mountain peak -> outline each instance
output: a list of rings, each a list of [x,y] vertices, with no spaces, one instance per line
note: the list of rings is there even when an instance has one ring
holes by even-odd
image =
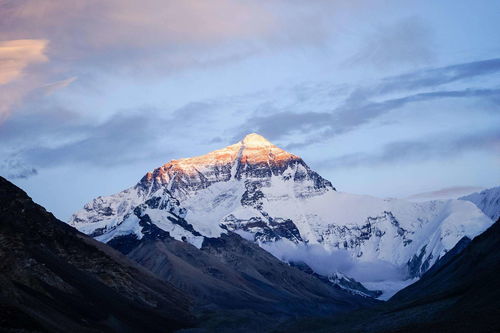
[[[173,166],[183,169],[183,171],[192,173],[193,172],[197,173],[207,167],[226,165],[232,166],[236,162],[247,164],[256,164],[263,163],[269,166],[269,163],[273,164],[278,163],[282,164],[288,161],[292,161],[299,160],[300,158],[276,146],[260,135],[255,133],[252,133],[247,135],[240,141],[227,147],[210,152],[205,155],[174,160],[164,165],[164,168],[170,169]]]
[[[267,181],[273,176],[283,176],[288,169],[286,177],[290,178],[293,173],[293,180],[298,182],[307,181],[312,181],[312,188],[319,189],[329,188],[334,189],[331,183],[321,177],[309,168],[301,158],[282,149],[273,144],[259,134],[252,133],[247,135],[240,141],[236,143],[200,156],[173,160],[145,175],[139,183],[142,188],[154,192],[167,183],[168,189],[174,192],[181,188],[183,193],[192,193],[208,187],[215,183],[224,182],[234,179],[236,180],[247,179]]]
[[[249,147],[261,147],[270,146],[274,145],[262,136],[256,133],[252,133],[247,135],[246,135],[242,141],[241,142],[244,146]]]

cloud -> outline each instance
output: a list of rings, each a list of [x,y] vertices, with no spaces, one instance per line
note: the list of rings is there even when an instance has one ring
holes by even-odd
[[[271,253],[276,257],[285,262],[301,262],[306,264],[319,274],[325,276],[340,272],[361,282],[371,282],[383,280],[402,280],[406,278],[407,270],[403,267],[398,267],[388,262],[380,260],[369,262],[364,262],[353,259],[347,251],[339,249],[332,250],[326,249],[322,246],[317,244],[294,244],[288,241],[279,240],[278,242],[259,244],[267,251]]]
[[[203,102],[189,103],[167,114],[166,110],[147,107],[123,110],[98,123],[71,110],[57,105],[50,105],[34,110],[33,105],[27,105],[26,109],[9,118],[0,132],[0,148],[14,156],[25,164],[41,169],[64,165],[88,165],[102,167],[111,167],[142,160],[155,160],[173,153],[177,145],[192,134],[198,135],[199,128],[209,127],[213,117],[206,111],[213,111],[218,104],[212,100]]]
[[[496,105],[500,105],[500,89],[480,89],[448,90],[418,93],[396,98],[391,98],[376,102],[369,100],[371,96],[361,89],[355,91],[338,107],[329,112],[310,112],[280,111],[263,116],[259,114],[252,116],[246,120],[245,124],[241,126],[244,130],[240,131],[238,136],[246,132],[256,132],[275,140],[295,133],[310,135],[304,140],[291,143],[287,148],[294,148],[304,146],[352,131],[363,125],[367,124],[383,115],[412,103],[448,98],[480,98],[489,100]]]
[[[408,196],[406,199],[414,201],[423,201],[445,199],[455,199],[465,195],[480,191],[485,189],[484,187],[472,186],[453,186],[455,187],[450,187],[437,190],[419,193]]]
[[[496,131],[482,133],[459,135],[454,134],[450,136],[446,135],[437,136],[418,141],[400,141],[391,143],[384,146],[380,152],[374,153],[357,153],[349,154],[323,161],[320,164],[336,168],[348,168],[360,166],[369,166],[385,164],[392,164],[398,162],[404,162],[423,161],[433,159],[439,159],[457,155],[469,151],[475,151],[482,150],[491,151],[497,154],[500,153],[500,133]]]
[[[173,117],[181,119],[185,121],[198,121],[206,117],[212,111],[217,107],[219,103],[215,101],[198,101],[196,102],[191,102],[179,108],[173,112]]]
[[[333,120],[332,130],[332,134],[340,134],[351,130],[393,110],[400,108],[408,104],[446,98],[484,98],[489,99],[498,105],[499,102],[498,97],[500,93],[500,89],[464,89],[462,90],[447,90],[428,92],[413,94],[398,98],[392,98],[377,102],[372,102],[362,93],[358,94],[355,92],[351,95],[344,105],[333,112],[332,116]]]
[[[349,1],[339,1],[334,4],[321,1],[307,2],[278,0],[274,1],[222,0],[205,1],[191,0],[140,0],[94,0],[71,2],[60,0],[41,1],[33,0],[0,0],[0,38],[4,51],[0,51],[0,84],[22,77],[29,64],[46,62],[30,72],[30,77],[14,86],[2,87],[0,94],[0,123],[34,89],[45,86],[48,94],[71,83],[71,79],[60,79],[78,77],[82,87],[93,87],[111,77],[126,77],[127,82],[140,78],[149,78],[163,79],[167,75],[190,69],[205,69],[239,61],[248,57],[283,48],[320,44],[331,35],[326,26],[339,9],[350,7]]]
[[[30,177],[38,174],[38,170],[36,168],[27,166],[17,159],[13,158],[11,159],[6,159],[0,163],[0,173],[4,175],[7,179],[26,179]]]
[[[381,26],[362,40],[360,50],[347,63],[350,65],[369,65],[379,69],[385,69],[391,67],[396,67],[402,65],[427,65],[435,59],[435,55],[433,49],[433,34],[431,29],[426,25],[424,21],[416,17],[410,17],[389,25]]]
[[[263,102],[239,127],[233,140],[249,132],[257,132],[273,140],[280,139],[290,136],[292,141],[285,147],[289,149],[302,147],[329,139],[342,134],[348,133],[372,122],[384,115],[414,103],[446,99],[477,99],[488,103],[495,108],[500,106],[500,89],[496,87],[453,89],[439,88],[443,85],[461,81],[465,82],[474,78],[491,76],[500,73],[500,58],[485,60],[458,64],[436,68],[416,71],[402,75],[386,77],[370,85],[346,88],[326,83],[315,85],[313,90],[299,85],[291,89],[294,94],[300,92],[299,101],[278,108],[269,102]],[[306,104],[301,104],[301,100],[307,102],[319,96],[337,107],[327,108],[323,105],[317,106],[314,111]],[[340,93],[336,100],[328,96],[322,96],[326,92],[333,94]]]
[[[500,73],[500,58],[494,58],[485,60],[469,62],[442,67],[417,71],[396,76],[389,77],[382,80],[380,84],[372,89],[371,93],[383,94],[398,91],[413,90],[439,86],[459,81],[463,81],[482,76],[492,75]]]
[[[41,87],[45,92],[46,95],[50,95],[57,91],[58,90],[63,89],[71,84],[78,79],[74,76],[66,79],[46,84]]]
[[[264,116],[257,115],[252,117],[246,121],[243,131],[240,131],[237,135],[233,137],[233,141],[238,140],[248,133],[255,132],[260,134],[270,139],[277,139],[285,135],[294,133],[295,132],[308,132],[321,127],[329,127],[332,116],[330,113],[311,112],[301,113],[283,111],[279,112]]]
[[[0,85],[3,85],[20,77],[28,65],[47,61],[48,59],[45,53],[47,44],[47,40],[35,39],[25,39],[23,40],[11,40],[0,42]]]
[[[273,243],[264,243],[259,245],[275,256],[280,259],[287,262],[303,262],[309,265],[317,273],[325,276],[337,272],[345,272],[349,270],[354,263],[348,252],[343,250],[337,250],[331,251],[327,250],[320,245],[314,244],[309,245],[301,244],[295,244],[281,240]]]
[[[8,1],[2,9],[3,13],[0,19],[0,40],[23,34],[29,36],[43,36],[51,41],[50,55],[59,62],[59,66],[70,65],[77,62],[79,67],[91,67],[106,71],[124,71],[137,74],[163,74],[189,67],[223,63],[240,59],[249,55],[278,47],[315,43],[327,37],[327,29],[320,24],[320,15],[326,22],[325,5],[319,4],[308,6],[303,2],[214,0],[209,2],[194,0],[146,0],[138,2],[133,0],[91,0],[73,3],[63,0],[41,1],[33,0]],[[334,7],[329,12],[335,14]]]
[[[41,63],[48,61],[46,54],[47,40],[41,39],[23,39],[21,40],[8,40],[0,42],[0,125],[8,116],[13,106],[20,102],[32,89],[36,88],[38,79],[30,73],[26,73],[28,66]]]
[[[380,118],[384,115],[414,103],[445,99],[478,99],[491,102],[495,106],[500,105],[500,89],[491,89],[431,90],[422,92],[402,94],[398,97],[377,95],[374,87],[351,89],[326,83],[314,85],[312,89],[291,88],[292,98],[276,106],[287,93],[277,91],[191,102],[173,111],[148,107],[123,110],[103,121],[97,122],[60,105],[46,104],[41,105],[34,99],[6,123],[0,132],[0,141],[4,147],[10,147],[21,154],[26,164],[41,168],[67,163],[92,164],[99,166],[110,166],[169,153],[190,136],[204,146],[238,141],[248,132],[257,132],[274,141],[284,138],[288,149],[307,145],[329,139],[342,134],[351,132]],[[341,167],[348,165],[359,165],[365,160],[378,164],[376,153],[368,155],[360,153],[338,157],[334,162]],[[391,152],[398,156],[428,150],[425,142],[402,142],[391,147]],[[39,91],[46,94],[71,84],[76,78],[70,78],[44,85]],[[220,121],[230,114],[248,118],[237,127],[230,121]],[[444,67],[469,68],[469,73],[479,73],[474,68],[482,68],[486,66],[471,63],[466,66],[459,65]],[[482,70],[482,76],[496,71],[496,67],[490,64]],[[191,142],[191,146],[183,151],[184,156],[189,156],[187,149],[199,153]],[[390,152],[386,152],[385,160],[391,160]],[[387,81],[383,80],[373,86],[384,85]],[[295,98],[298,89],[302,95]],[[441,154],[433,153],[437,158]]]
[[[55,145],[35,145],[22,151],[23,158],[29,163],[42,167],[54,166],[60,164],[84,164],[106,166],[112,166],[137,160],[149,158],[153,155],[158,153],[155,141],[159,139],[163,128],[168,128],[173,125],[167,120],[151,117],[151,114],[129,113],[119,113],[103,123],[96,125],[81,124],[65,128],[60,134],[74,135],[74,140]]]

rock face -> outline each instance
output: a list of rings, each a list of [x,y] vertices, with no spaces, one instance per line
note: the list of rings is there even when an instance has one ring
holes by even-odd
[[[339,251],[346,254],[356,263],[388,263],[396,269],[404,271],[403,278],[419,277],[461,239],[465,236],[472,238],[486,229],[493,222],[472,204],[458,200],[417,203],[393,199],[383,199],[337,192],[331,183],[309,168],[302,159],[275,146],[257,134],[250,134],[238,143],[202,156],[172,161],[146,174],[134,187],[108,197],[99,197],[74,214],[69,223],[85,233],[107,243],[118,237],[133,235],[139,240],[144,236],[143,226],[139,222],[145,214],[151,222],[179,241],[186,241],[201,249],[206,238],[217,238],[231,231],[257,243],[283,260],[293,260],[299,250],[313,246],[322,248],[325,253]],[[300,259],[313,268],[314,258],[305,258],[303,254]],[[350,272],[337,272],[333,262],[328,273],[343,273],[349,276]],[[359,282],[365,282],[362,276],[354,276]],[[180,219],[186,221],[185,225],[177,223]],[[282,253],[285,248],[291,249],[289,253]]]
[[[160,280],[151,273],[106,245],[98,242],[60,221],[35,203],[22,191],[0,176],[0,326],[4,329],[51,332],[165,332],[193,326],[194,322],[190,312],[191,299],[169,283]]]
[[[472,202],[494,221],[498,220],[500,217],[500,187],[489,188],[478,193],[475,193],[459,198],[460,200],[464,200]]]

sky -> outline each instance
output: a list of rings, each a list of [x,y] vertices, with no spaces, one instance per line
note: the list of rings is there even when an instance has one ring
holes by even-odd
[[[500,1],[485,1],[229,0],[107,0],[70,1],[62,0],[0,0],[0,174],[24,189],[33,199],[64,220],[94,197],[112,194],[134,185],[147,172],[173,159],[200,155],[236,142],[252,131],[261,134],[275,144],[303,158],[310,167],[332,182],[339,191],[379,196],[420,199],[434,195],[450,197],[500,185]]]

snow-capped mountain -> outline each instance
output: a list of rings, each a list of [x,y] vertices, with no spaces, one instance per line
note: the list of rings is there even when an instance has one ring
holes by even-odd
[[[326,276],[336,272],[349,274],[357,264],[388,264],[403,271],[403,278],[418,277],[465,236],[473,238],[493,223],[472,203],[460,200],[436,201],[417,203],[394,199],[385,199],[337,192],[331,183],[309,168],[302,159],[275,146],[260,135],[250,134],[238,143],[199,157],[174,160],[148,173],[133,187],[112,196],[97,198],[73,215],[69,223],[83,232],[107,243],[120,236],[133,234],[138,240],[145,235],[151,223],[168,232],[176,239],[186,241],[200,248],[205,238],[216,238],[231,231],[255,242],[285,261],[304,261],[318,273]],[[349,260],[325,260],[329,254],[345,254]],[[321,264],[316,260],[317,255],[322,258]]]
[[[488,216],[494,221],[497,221],[500,217],[500,186],[498,186],[465,196],[459,198],[460,200],[464,200],[469,201],[473,203],[478,207]]]

